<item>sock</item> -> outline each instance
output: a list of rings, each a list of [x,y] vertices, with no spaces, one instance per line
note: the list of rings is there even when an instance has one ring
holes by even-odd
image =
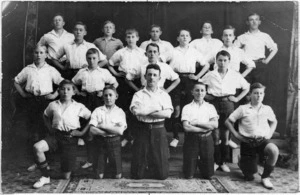
[[[265,164],[264,166],[264,170],[262,176],[261,175],[262,179],[265,178],[269,177],[273,171],[274,170],[274,166],[269,165]]]
[[[46,161],[42,162],[37,163],[40,170],[41,170],[42,174],[42,176],[47,177],[49,177],[48,162]]]
[[[220,145],[214,145],[214,159],[216,163],[216,164],[221,165],[222,164],[221,160],[221,156]]]

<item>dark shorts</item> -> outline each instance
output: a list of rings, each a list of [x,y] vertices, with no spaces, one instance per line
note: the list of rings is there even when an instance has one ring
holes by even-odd
[[[102,97],[98,97],[97,94],[97,92],[88,93],[86,92],[87,95],[85,96],[78,96],[78,95],[74,97],[75,100],[85,105],[89,110],[93,112],[96,108],[104,105],[104,102]]]

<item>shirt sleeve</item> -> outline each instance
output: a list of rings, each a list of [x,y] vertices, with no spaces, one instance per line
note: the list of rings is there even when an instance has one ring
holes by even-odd
[[[276,121],[276,117],[274,113],[272,108],[269,106],[268,105],[268,110],[267,114],[268,120],[274,122],[272,121]]]
[[[200,63],[201,66],[203,66],[207,64],[208,63],[204,57],[201,53],[197,51],[196,54],[197,58],[196,61]]]
[[[38,44],[41,45],[46,46],[46,38],[44,34],[39,41]]]
[[[125,112],[121,109],[119,111],[118,117],[116,119],[117,121],[115,122],[119,124],[118,125],[122,127],[123,131],[127,129],[127,125]]]
[[[170,109],[173,111],[173,107],[171,99],[169,94],[165,92],[164,93],[164,97],[162,97],[163,103],[162,108],[163,110]]]
[[[129,108],[132,113],[133,106],[134,108],[135,106],[138,107],[142,105],[142,100],[138,94],[138,93],[139,92],[135,93],[133,97]]]
[[[76,85],[81,85],[82,83],[82,78],[81,74],[82,76],[81,71],[80,69],[72,79],[72,82]]]
[[[244,90],[250,88],[250,85],[243,76],[239,73],[238,72],[240,83],[239,81],[239,86],[236,88],[240,88]]]
[[[79,113],[79,117],[86,118],[84,119],[89,119],[91,115],[91,111],[84,106],[83,104],[79,103],[81,106]]]
[[[54,68],[52,69],[52,73],[53,83],[55,83],[56,85],[60,85],[59,84],[63,79],[64,81],[64,79],[58,71]]]
[[[229,119],[230,121],[235,122],[243,117],[243,111],[242,106],[239,106],[234,112],[230,114]]]
[[[124,48],[123,42],[122,41],[118,39],[118,43],[117,50]]]
[[[104,79],[105,77],[105,83],[108,83],[112,85],[116,88],[117,88],[119,84],[118,83],[116,79],[108,70],[104,69],[103,68],[105,76]]]
[[[250,59],[243,50],[239,49],[241,50],[239,50],[241,58],[241,62],[247,66],[249,68],[255,68],[256,66],[253,60]]]
[[[235,46],[239,48],[243,48],[244,46],[243,40],[243,36],[241,35],[239,36],[238,36],[234,43]]]
[[[93,111],[91,115],[91,118],[89,124],[94,126],[97,127],[98,125],[98,124],[102,123],[102,119],[99,115],[101,114],[97,111],[100,111],[97,109]]]
[[[209,119],[216,118],[216,117],[219,118],[219,115],[218,115],[216,110],[214,106],[212,104],[208,104],[210,105],[209,114]]]
[[[173,81],[179,78],[179,76],[168,64],[166,67],[166,71],[168,74],[166,79],[171,80],[169,81]]]
[[[53,115],[53,102],[49,103],[49,104],[45,110],[44,113],[45,116],[51,118]]]
[[[23,68],[21,72],[14,78],[15,82],[19,84],[23,83],[27,81],[27,68],[25,68],[27,67]]]
[[[190,114],[189,110],[188,105],[187,105],[183,107],[182,112],[181,119],[182,123],[184,121],[189,121],[191,118],[189,112]]]
[[[278,49],[277,45],[273,40],[270,35],[266,34],[266,40],[265,38],[266,43],[266,47],[271,51]]]
[[[119,50],[115,52],[109,60],[109,65],[114,66],[116,66],[117,63],[121,61],[121,50]]]

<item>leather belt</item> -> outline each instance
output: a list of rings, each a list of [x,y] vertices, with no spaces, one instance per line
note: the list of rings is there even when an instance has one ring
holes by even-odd
[[[164,127],[164,121],[160,121],[162,122],[149,123],[141,122],[140,123],[142,126],[148,128],[146,129],[151,129],[160,128]]]

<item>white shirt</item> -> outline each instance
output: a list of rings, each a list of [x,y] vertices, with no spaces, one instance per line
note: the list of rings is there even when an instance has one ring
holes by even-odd
[[[210,94],[214,96],[219,97],[231,95],[235,95],[236,93],[236,89],[240,88],[244,90],[244,89],[248,89],[251,85],[243,78],[241,74],[233,70],[229,69],[228,70],[223,80],[217,70],[214,70],[209,72],[202,77],[202,78],[198,80],[201,81],[207,85],[208,87],[208,94]]]
[[[213,58],[216,56],[214,56],[221,47],[222,47],[223,43],[219,39],[213,38],[208,39],[203,37],[202,38],[193,40],[190,44],[190,46],[194,48],[203,55],[204,59],[207,61],[209,61],[213,56]]]
[[[154,92],[148,91],[145,87],[139,91],[134,94],[130,107],[131,112],[134,106],[143,108],[144,109],[148,109],[153,107],[159,110],[163,110],[170,109],[173,111],[173,107],[172,104],[171,99],[168,93],[167,93],[163,90],[159,88]],[[148,116],[136,116],[139,121],[148,123],[164,121],[164,119],[153,118]]]
[[[200,105],[193,100],[192,102],[184,106],[182,112],[181,121],[195,122],[200,123],[204,123],[208,122],[213,118],[218,118],[219,117],[215,108],[213,105],[204,101],[203,104]]]
[[[160,62],[155,63],[160,67],[161,71],[160,78],[161,76],[161,78],[158,83],[158,87],[163,88],[164,86],[165,81],[168,80],[173,81],[179,78],[179,75],[176,73],[174,71],[168,64]],[[141,69],[141,76],[140,74],[141,80],[141,84],[145,87],[147,82],[144,76],[146,74],[146,70],[147,66],[151,63],[148,62],[148,63],[142,66]]]
[[[254,109],[250,103],[248,104],[239,106],[229,117],[231,121],[235,122],[239,119],[239,131],[243,136],[248,137],[254,138],[257,136],[261,136],[270,139],[272,135],[271,136],[271,131],[269,123],[270,120],[272,122],[276,120],[276,117],[271,107],[266,105],[262,105],[259,109],[258,111]]]
[[[112,125],[118,127],[120,127],[124,130],[123,131],[127,128],[126,117],[126,116],[123,110],[117,106],[115,105],[112,109],[108,110],[105,105],[100,107],[99,107],[94,110],[91,116],[91,120],[90,120],[89,124],[94,126],[98,128],[100,124],[108,125]]]
[[[77,45],[74,41],[70,44],[64,45],[64,50],[66,54],[67,60],[67,62],[70,62],[70,68],[73,69],[79,69],[83,67],[83,65],[88,65],[88,63],[86,59],[86,54],[88,50],[88,49],[93,48],[97,49],[99,53],[100,58],[99,61],[107,60],[106,59],[106,57],[93,43],[87,42],[84,40],[81,44]]]
[[[133,50],[127,47],[121,49],[114,53],[112,57],[110,58],[109,63],[112,66],[119,66],[118,70],[126,73],[126,78],[129,80],[133,80],[137,78],[139,78],[140,74],[141,66],[147,62],[148,60],[146,56],[145,55],[144,50],[137,47],[136,46]]]
[[[40,96],[49,94],[53,92],[53,84],[54,82],[57,86],[63,79],[60,73],[53,67],[51,66],[46,63],[39,68],[33,63],[33,64],[28,65],[24,68],[22,70],[14,79],[16,83],[20,84],[26,82],[25,90],[30,93],[34,94],[36,96]]]
[[[52,127],[61,131],[67,131],[74,130],[80,128],[80,123],[79,118],[81,117],[82,118],[89,119],[91,115],[91,112],[84,105],[73,100],[71,104],[63,111],[62,109],[62,105],[59,99],[50,103],[44,112],[44,115],[50,118],[51,119],[52,117]]]
[[[44,34],[41,38],[39,42],[39,44],[47,46],[48,50],[48,58],[53,59],[59,60],[64,54],[63,47],[66,44],[71,44],[74,40],[75,39],[74,35],[70,33],[65,30],[63,30],[63,32],[60,37],[55,31],[54,29],[46,34]]]
[[[166,62],[171,60],[172,54],[174,48],[172,44],[170,42],[162,40],[154,41],[151,38],[150,40],[142,42],[143,43],[139,46],[144,50],[146,50],[147,45],[151,43],[155,43],[159,46],[160,58],[163,62]]]
[[[231,56],[230,61],[229,68],[238,72],[239,72],[240,68],[240,63],[243,63],[248,68],[254,68],[256,67],[254,61],[249,58],[242,49],[239,48],[235,46],[229,47],[222,46],[219,50],[218,52],[222,50],[223,50],[227,51],[230,55]],[[215,63],[214,68],[215,69],[219,68],[218,67],[216,63]],[[217,59],[212,60],[215,62],[215,61]]]
[[[173,55],[170,65],[176,73],[195,73],[196,71],[196,62],[198,62],[203,66],[208,63],[206,62],[202,54],[200,53],[195,49],[189,46],[187,50],[185,51],[179,46],[173,50]]]
[[[237,37],[237,39],[234,44],[238,47],[244,49],[245,53],[253,60],[257,60],[263,58],[265,58],[265,47],[266,47],[271,51],[277,49],[277,45],[270,36],[266,33],[259,31],[255,33],[250,33],[249,31]]]
[[[72,82],[76,84],[77,85],[82,85],[82,91],[86,91],[90,93],[92,92],[99,91],[104,89],[106,83],[111,84],[116,88],[118,87],[118,84],[115,77],[113,77],[111,73],[106,69],[104,69],[99,67],[95,68],[97,69],[91,70],[87,67],[78,71],[76,75],[73,77]]]

